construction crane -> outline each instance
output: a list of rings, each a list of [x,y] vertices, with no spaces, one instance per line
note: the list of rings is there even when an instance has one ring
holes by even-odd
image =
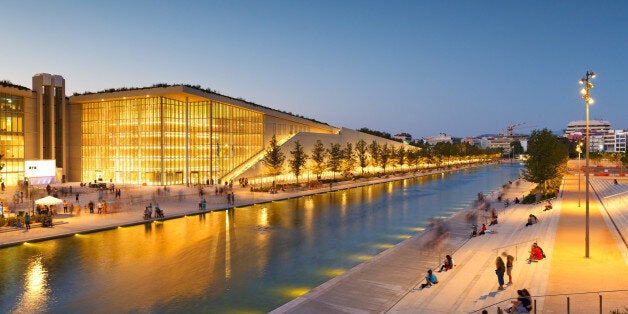
[[[502,135],[507,136],[512,136],[513,132],[513,130],[517,129],[530,128],[535,126],[522,126],[526,124],[526,122],[522,122],[524,123],[517,123],[509,125],[503,129],[500,131],[502,131]]]

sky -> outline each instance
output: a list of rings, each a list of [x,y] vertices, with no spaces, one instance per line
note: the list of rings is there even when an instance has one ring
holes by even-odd
[[[628,1],[263,1],[98,1],[60,0],[54,1],[0,0],[2,27],[0,33],[0,79],[31,88],[31,76],[37,73],[59,74],[66,78],[66,94],[123,87],[143,87],[158,83],[200,85],[226,95],[322,121],[334,126],[358,129],[363,127],[391,133],[406,132],[417,138],[445,133],[459,138],[500,132],[509,125],[524,123],[517,131],[524,133],[543,128],[561,132],[571,120],[585,119],[585,106],[578,82],[589,69],[597,74],[591,94],[596,103],[590,107],[590,119],[606,119],[617,129],[628,129],[628,106],[624,92],[628,91]]]

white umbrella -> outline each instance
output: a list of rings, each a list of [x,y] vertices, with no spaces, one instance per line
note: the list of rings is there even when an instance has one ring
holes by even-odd
[[[63,200],[50,196],[46,196],[46,197],[39,199],[35,201],[35,204],[40,205],[59,205],[63,203]]]

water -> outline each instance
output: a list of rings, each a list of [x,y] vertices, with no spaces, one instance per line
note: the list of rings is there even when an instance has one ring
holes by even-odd
[[[213,312],[268,312],[415,234],[423,228],[430,217],[447,217],[465,208],[475,199],[478,192],[489,193],[497,189],[505,182],[516,178],[521,167],[514,165],[494,166],[400,181],[241,208],[235,210],[209,213],[165,221],[7,248],[0,250],[0,312]]]

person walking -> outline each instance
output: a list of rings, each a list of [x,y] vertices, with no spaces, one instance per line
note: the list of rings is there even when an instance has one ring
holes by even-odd
[[[26,230],[27,230],[31,229],[30,222],[30,216],[28,212],[26,212],[24,217],[25,225]]]
[[[510,256],[506,251],[502,252],[502,256],[506,259],[506,273],[508,276],[509,280],[508,285],[512,285],[512,271],[514,260],[514,258],[511,254]]]
[[[506,267],[503,260],[499,255],[496,259],[496,270],[495,270],[497,277],[499,285],[498,291],[499,290],[504,290],[504,274],[506,270]]]

